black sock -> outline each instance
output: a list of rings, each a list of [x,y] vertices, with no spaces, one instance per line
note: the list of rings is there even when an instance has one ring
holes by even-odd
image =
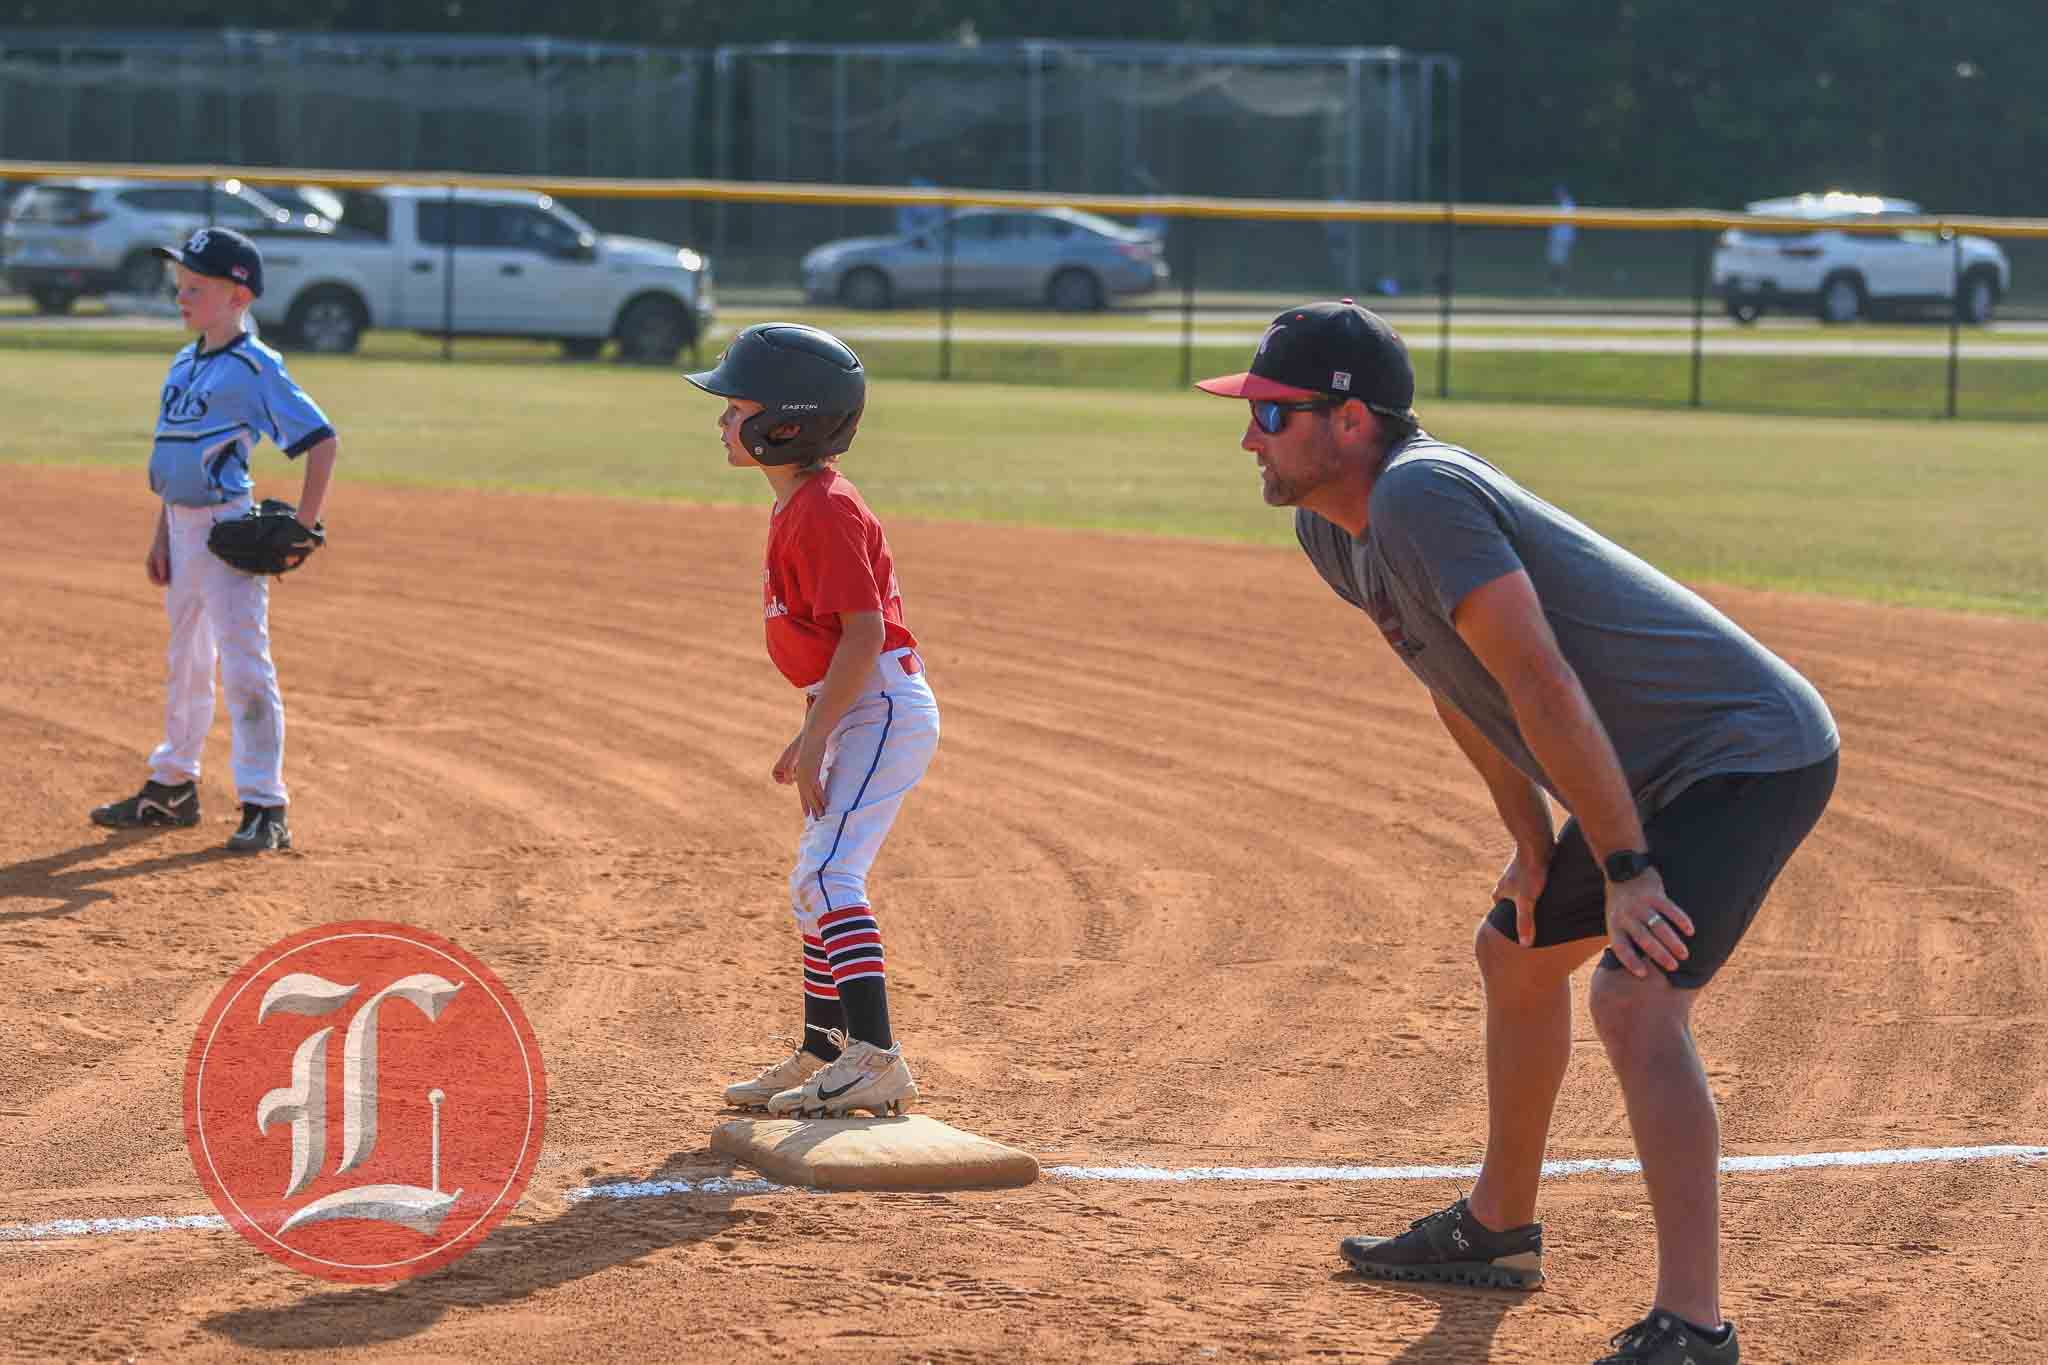
[[[847,1022],[847,1032],[851,1038],[866,1042],[885,1050],[893,1046],[885,979],[879,976],[864,976],[840,982],[838,987]]]
[[[1732,1325],[1725,1322],[1717,1329],[1709,1329],[1688,1319],[1679,1319],[1711,1345],[1718,1346],[1725,1343],[1732,1329]]]
[[[804,1032],[803,1049],[828,1062],[836,1060],[841,1051],[827,1036],[827,1030],[847,1031],[846,1014],[841,1000],[821,998],[806,992],[804,996]]]

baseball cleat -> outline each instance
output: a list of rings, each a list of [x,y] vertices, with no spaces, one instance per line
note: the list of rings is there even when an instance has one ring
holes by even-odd
[[[839,1059],[818,1070],[801,1085],[777,1093],[767,1103],[768,1111],[773,1115],[812,1118],[838,1118],[863,1110],[877,1117],[900,1115],[905,1104],[917,1100],[919,1092],[911,1073],[902,1058],[900,1044],[885,1050],[857,1039],[849,1044]]]
[[[1542,1283],[1542,1226],[1534,1223],[1497,1233],[1483,1226],[1470,1214],[1465,1198],[1448,1208],[1413,1222],[1408,1231],[1392,1238],[1349,1237],[1340,1242],[1340,1254],[1363,1277],[1387,1280],[1432,1282],[1515,1289],[1534,1289]]]
[[[123,829],[161,827],[189,827],[199,823],[200,811],[196,783],[190,781],[173,785],[158,783],[152,779],[134,796],[94,808],[89,817],[94,823],[105,827]]]
[[[725,1088],[724,1099],[728,1106],[741,1109],[765,1109],[772,1098],[785,1090],[798,1088],[829,1063],[816,1054],[800,1047],[781,1061],[767,1068],[751,1080],[736,1083]],[[845,1034],[836,1029],[828,1031],[827,1038],[843,1052],[847,1042]]]
[[[226,848],[236,852],[257,852],[287,850],[292,847],[292,838],[286,819],[286,806],[268,807],[244,801],[242,808],[242,825],[227,839]]]

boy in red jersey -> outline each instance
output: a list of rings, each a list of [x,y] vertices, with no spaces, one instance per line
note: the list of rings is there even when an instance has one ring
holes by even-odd
[[[904,617],[891,552],[880,525],[836,463],[853,439],[865,403],[865,373],[855,353],[829,334],[797,323],[767,323],[742,330],[711,370],[687,375],[690,384],[728,400],[718,423],[729,466],[760,469],[775,492],[764,573],[767,652],[790,683],[806,692],[806,718],[772,769],[776,782],[795,786],[806,820],[789,886],[803,946],[804,1037],[796,1051],[755,1078],[726,1088],[728,1104],[808,1117],[896,1113],[919,1092],[891,1032],[881,940],[865,886],[866,875],[908,793],[929,768],[939,737],[939,712]]]

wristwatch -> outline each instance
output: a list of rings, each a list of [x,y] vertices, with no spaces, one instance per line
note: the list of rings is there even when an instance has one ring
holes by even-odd
[[[1609,854],[1604,861],[1605,876],[1610,883],[1619,883],[1631,880],[1655,866],[1648,852],[1636,850],[1623,850]]]

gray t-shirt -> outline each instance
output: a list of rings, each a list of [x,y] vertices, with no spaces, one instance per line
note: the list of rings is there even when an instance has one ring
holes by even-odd
[[[1515,570],[1527,570],[1564,657],[1576,672],[1612,740],[1642,817],[1652,815],[1698,779],[1719,774],[1783,772],[1821,761],[1840,747],[1835,721],[1815,687],[1701,597],[1519,485],[1483,459],[1420,434],[1395,449],[1371,491],[1368,532],[1359,540],[1314,512],[1297,510],[1296,534],[1312,562],[1340,596],[1368,613],[1411,672],[1470,720],[1520,771],[1563,800],[1519,732],[1505,693],[1453,628],[1453,612],[1469,592]]]

